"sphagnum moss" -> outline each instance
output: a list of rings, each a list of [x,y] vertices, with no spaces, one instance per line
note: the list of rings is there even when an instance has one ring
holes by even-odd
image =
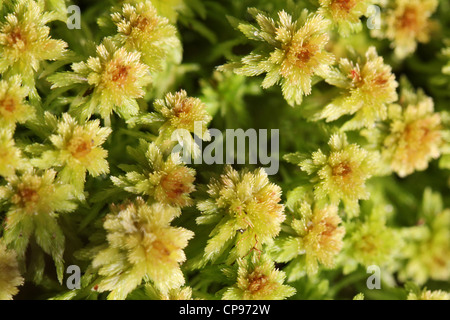
[[[133,115],[137,115],[139,111],[139,107],[136,99],[144,97],[144,89],[151,81],[150,70],[148,66],[140,62],[141,54],[135,51],[131,52],[127,51],[125,47],[118,47],[109,39],[105,39],[104,43],[100,44],[97,48],[95,57],[91,57],[85,62],[81,62],[72,64],[73,72],[57,74],[48,78],[53,83],[52,88],[57,88],[75,84],[83,85],[86,87],[77,110],[85,119],[89,117],[93,114],[98,114],[109,122],[112,112],[114,111],[124,118],[129,118]]]
[[[281,300],[291,296],[296,292],[294,288],[283,284],[285,275],[282,271],[276,269],[273,262],[265,256],[258,258],[254,255],[250,258],[244,259],[239,259],[237,262],[238,267],[237,272],[237,280],[235,285],[226,289],[222,299],[227,300]]]
[[[248,2],[240,0],[112,0],[83,1],[80,17],[67,11],[74,2],[59,0],[0,0],[0,291],[0,299],[48,297],[54,299],[244,299],[449,299],[450,223],[448,189],[450,185],[449,46],[447,31],[450,19],[444,0],[389,0],[250,1],[256,7],[245,10]],[[215,160],[226,154],[227,165],[199,163],[203,150],[226,143],[226,150],[214,149]],[[369,271],[379,266],[382,289],[375,293],[364,286]],[[72,290],[66,280],[69,266],[81,268],[80,288]],[[268,155],[266,142],[271,144],[271,159],[279,162],[279,171],[270,176],[264,169]],[[266,129],[280,129],[269,140]],[[235,137],[235,132],[243,132],[246,144]],[[232,141],[239,154],[227,147]],[[73,29],[79,19],[81,30]]]
[[[363,127],[373,127],[377,121],[387,119],[387,104],[397,101],[398,97],[396,91],[398,84],[395,80],[395,75],[392,74],[391,67],[385,64],[382,57],[379,57],[374,47],[370,47],[366,53],[364,62],[358,62],[354,63],[345,58],[340,60],[338,69],[330,73],[326,80],[330,84],[343,89],[340,95],[330,104],[325,107],[319,116],[329,121],[335,120],[346,114],[354,115],[353,119],[345,123],[342,128],[343,130],[356,129]]]
[[[130,155],[134,155],[138,159],[139,165],[133,167],[134,171],[128,171],[125,176],[111,177],[113,183],[117,186],[123,188],[127,191],[132,193],[149,196],[149,201],[155,201],[178,208],[188,207],[194,205],[190,195],[195,189],[194,183],[195,179],[195,170],[184,165],[183,164],[180,157],[176,155],[165,156],[154,142],[149,144],[142,140],[138,149],[129,149]]]
[[[329,201],[330,204],[337,205],[342,201],[348,215],[353,216],[359,214],[359,208],[358,201],[361,199],[369,199],[369,193],[366,187],[366,180],[376,173],[376,166],[377,154],[366,150],[362,148],[358,145],[349,143],[345,134],[333,134],[328,142],[329,152],[325,153],[319,150],[311,154],[311,159],[304,160],[298,164],[302,171],[306,172],[311,178],[311,182],[313,185],[315,199],[321,201]]]
[[[48,60],[56,60],[62,58],[66,51],[67,43],[61,40],[53,39],[50,36],[50,28],[46,25],[55,18],[54,12],[44,12],[44,1],[22,0],[17,1],[9,1],[8,5],[14,4],[13,10],[6,15],[0,25],[0,71],[3,77],[9,77],[15,75],[20,75],[23,79],[24,83],[29,89],[31,94],[35,99],[38,95],[35,86],[35,74],[39,69],[41,62]]]
[[[374,34],[387,38],[391,41],[391,45],[394,49],[395,54],[398,58],[403,59],[415,51],[418,43],[425,43],[429,41],[433,31],[436,27],[433,20],[430,18],[435,11],[438,5],[438,0],[414,0],[410,1],[404,0],[396,0],[390,2],[387,8],[387,12],[384,16],[385,26],[380,30],[374,30]]]
[[[363,25],[360,19],[360,17],[367,14],[368,8],[372,1],[368,0],[319,0],[320,6],[318,12],[332,21],[339,34],[345,37],[362,30]]]
[[[113,38],[119,45],[124,47],[129,51],[136,51],[141,53],[142,61],[150,68],[151,72],[160,71],[168,54],[176,55],[175,59],[179,62],[181,59],[181,44],[177,36],[177,31],[175,27],[169,23],[168,19],[157,14],[157,11],[150,1],[139,2],[134,5],[128,4],[124,4],[121,10],[112,14],[111,19],[117,27],[118,33]]]
[[[262,50],[256,50],[241,59],[241,61],[224,66],[223,69],[231,68],[235,73],[248,76],[255,76],[266,73],[265,79],[262,83],[262,88],[268,88],[280,82],[282,88],[283,96],[290,105],[301,104],[303,96],[311,94],[312,78],[315,74],[324,78],[329,70],[329,66],[334,62],[334,56],[324,49],[330,38],[326,32],[330,24],[330,20],[324,19],[322,15],[303,11],[300,17],[294,18],[285,11],[278,12],[278,20],[274,21],[271,17],[255,9],[248,10],[254,17],[259,27],[242,23],[237,27],[250,40],[262,42],[266,48]]]
[[[107,234],[108,246],[98,252],[92,263],[94,268],[98,268],[101,279],[98,286],[98,291],[112,291],[107,298],[112,299],[124,299],[136,287],[141,284],[143,278],[148,278],[160,290],[166,295],[170,289],[175,289],[184,284],[184,277],[179,265],[186,260],[183,250],[193,236],[193,232],[182,228],[171,227],[170,223],[174,216],[172,212],[174,209],[158,203],[147,205],[142,198],[137,198],[136,202],[112,207],[113,212],[106,217],[104,224]]]
[[[60,170],[59,177],[62,182],[73,185],[78,195],[83,198],[84,185],[86,173],[95,177],[104,174],[109,173],[109,166],[106,159],[107,155],[107,151],[101,147],[111,132],[111,128],[103,128],[99,127],[99,120],[95,120],[89,121],[84,124],[80,124],[72,117],[66,112],[58,123],[56,133],[47,138],[52,144],[39,147],[42,152],[37,158],[32,159],[32,164],[38,168],[45,169],[55,167]],[[52,117],[48,113],[47,117]]]
[[[197,218],[197,224],[208,224],[212,222],[217,224],[211,233],[211,237],[205,249],[205,259],[209,260],[217,258],[231,242],[235,246],[229,253],[228,260],[232,261],[238,258],[247,256],[252,251],[261,252],[262,246],[276,237],[281,230],[281,224],[285,219],[284,208],[281,202],[281,189],[276,185],[270,182],[264,170],[260,169],[254,172],[238,172],[231,167],[227,167],[225,173],[218,179],[213,179],[210,183],[208,189],[209,198],[198,202],[198,208],[203,214]]]
[[[4,177],[8,177],[14,175],[16,170],[21,169],[25,169],[28,164],[23,156],[21,151],[15,144],[13,137],[13,131],[8,128],[2,128],[0,131],[0,176]]]
[[[23,123],[33,118],[35,114],[34,108],[26,103],[24,100],[28,95],[28,89],[22,85],[22,81],[20,75],[16,75],[6,80],[0,80],[0,123],[2,127],[15,127],[16,123]]]
[[[270,251],[275,260],[281,263],[290,261],[304,256],[305,264],[304,268],[309,275],[317,274],[319,268],[319,264],[327,268],[334,268],[336,257],[340,252],[343,246],[343,238],[345,234],[345,229],[341,224],[342,220],[338,215],[338,207],[332,205],[321,208],[315,207],[311,209],[311,204],[306,201],[302,201],[301,205],[295,212],[290,226],[294,232],[286,238],[280,238],[276,240],[274,245]]]

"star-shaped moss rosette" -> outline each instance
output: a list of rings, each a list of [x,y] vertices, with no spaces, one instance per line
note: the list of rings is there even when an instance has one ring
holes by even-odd
[[[415,52],[418,43],[426,43],[430,40],[432,31],[436,29],[434,20],[430,19],[433,14],[436,10],[438,6],[438,0],[396,0],[388,2],[380,18],[382,24],[380,29],[373,29],[372,34],[377,37],[386,38],[391,41],[391,46],[394,50],[395,54],[399,59],[403,59]]]
[[[128,1],[132,4],[125,3],[118,12],[114,12],[111,16],[113,21],[117,28],[117,34],[112,39],[117,43],[119,47],[125,47],[129,52],[136,51],[140,53],[142,60],[150,69],[152,73],[162,70],[165,61],[169,57],[177,63],[181,62],[182,54],[182,49],[181,44],[177,36],[177,30],[174,26],[170,24],[168,19],[158,15],[157,11],[152,2],[153,1]]]
[[[450,132],[448,128],[450,121],[448,114],[444,112],[435,112],[433,99],[425,95],[423,91],[419,89],[416,93],[406,81],[402,81],[402,88],[399,103],[390,105],[388,111],[388,119],[386,125],[378,126],[374,130],[362,131],[362,134],[377,148],[381,151],[381,158],[385,173],[393,171],[401,177],[405,177],[416,171],[422,171],[427,169],[431,160],[437,159],[443,155],[441,163],[441,167],[450,167],[448,154],[450,154]]]
[[[72,103],[72,107],[76,113],[80,114],[82,118],[86,119],[95,114],[99,114],[109,124],[111,115],[113,111],[123,118],[128,119],[132,116],[138,114],[139,110],[137,99],[143,98],[145,91],[145,87],[150,84],[151,80],[150,71],[149,67],[140,61],[141,57],[140,53],[127,51],[124,47],[117,47],[110,39],[106,39],[96,48],[97,56],[91,57],[85,62],[73,63],[72,68],[73,72],[67,72],[57,73],[48,77],[48,80],[53,84],[51,89],[76,85],[79,91],[77,98]]]
[[[155,201],[163,204],[172,206],[178,209],[193,205],[193,201],[189,196],[195,189],[194,183],[195,179],[195,170],[184,165],[177,154],[164,155],[155,143],[149,143],[142,140],[137,148],[128,148],[129,155],[138,161],[138,165],[128,165],[120,166],[123,170],[127,172],[125,176],[111,177],[112,182],[117,186],[129,192],[136,194],[149,196],[149,202]],[[176,211],[178,215],[181,211]]]
[[[63,260],[63,255],[65,244],[65,238],[57,219],[60,213],[66,213],[74,211],[76,207],[72,193],[72,186],[55,180],[56,171],[48,170],[42,173],[34,171],[28,171],[18,176],[14,175],[6,178],[7,184],[0,187],[0,200],[6,203],[6,217],[3,238],[4,244],[16,251],[20,261],[24,262],[26,251],[31,239],[47,254],[51,255],[55,262],[59,281],[62,281],[64,269]],[[42,275],[45,266],[43,257],[39,256],[34,262],[36,271],[35,279]]]
[[[291,105],[301,105],[304,95],[311,94],[312,80],[313,76],[317,75],[323,78],[328,74],[330,65],[334,62],[334,56],[324,49],[329,40],[327,31],[331,22],[321,15],[304,10],[298,20],[284,11],[278,12],[278,18],[276,22],[266,14],[253,8],[248,11],[255,19],[258,25],[257,27],[246,23],[240,23],[237,28],[250,40],[261,42],[260,46],[238,62],[222,66],[221,70],[232,69],[235,73],[247,76],[256,76],[266,73],[265,79],[262,83],[262,88],[269,88],[278,83],[281,85],[284,98]]]
[[[293,261],[288,269],[305,270],[309,276],[317,273],[319,269],[319,264],[327,268],[334,268],[336,257],[340,252],[343,246],[343,239],[345,232],[345,228],[340,225],[342,221],[338,214],[338,207],[330,205],[320,208],[316,207],[312,208],[311,204],[304,200],[296,207],[293,213],[294,217],[290,223],[292,231],[288,236],[277,238],[270,250],[271,256],[273,256],[276,262],[283,263]],[[299,277],[290,273],[289,278],[297,278]]]
[[[196,122],[200,123],[200,138],[205,140],[209,138],[209,133],[207,130],[207,126],[212,118],[208,113],[206,109],[206,105],[198,98],[189,97],[184,89],[174,93],[170,93],[166,95],[165,99],[159,99],[155,101],[154,106],[156,111],[165,121],[160,130],[160,134],[165,137],[167,137],[173,133],[176,129],[185,129],[194,134]]]
[[[369,193],[365,184],[368,179],[377,173],[377,160],[380,156],[375,152],[370,152],[356,144],[348,142],[347,137],[344,133],[337,133],[332,135],[328,143],[329,151],[325,153],[321,149],[312,153],[311,157],[305,155],[293,154],[285,155],[284,159],[300,166],[301,170],[307,173],[310,177],[310,181],[314,191],[314,197],[318,204],[322,205],[326,203],[336,206],[342,201],[349,217],[359,214],[359,200],[364,200],[369,198]]]
[[[424,284],[430,279],[440,281],[450,281],[450,209],[444,208],[442,198],[440,194],[432,192],[431,189],[425,189],[421,211],[418,226],[407,228],[404,231],[405,242],[406,246],[402,252],[405,260],[405,267],[401,269],[399,277],[403,281],[410,280],[420,285]]]
[[[333,26],[337,29],[340,35],[346,37],[354,33],[360,32],[363,26],[360,18],[367,14],[367,10],[369,6],[373,1],[367,0],[319,0],[320,7],[318,11],[322,15],[333,22]]]
[[[391,274],[398,270],[398,261],[400,257],[400,252],[404,244],[404,242],[400,232],[387,224],[387,214],[385,210],[386,205],[382,204],[377,204],[371,211],[365,214],[357,220],[347,221],[345,225],[347,231],[347,235],[344,239],[343,255],[339,258],[339,265],[342,265],[344,273],[347,274],[357,269],[358,265],[362,265],[366,268],[372,265],[378,266],[384,270],[386,274]]]
[[[335,120],[345,115],[355,115],[352,119],[346,122],[341,128],[341,130],[352,130],[364,127],[373,127],[376,121],[387,119],[387,105],[396,101],[398,97],[396,91],[398,84],[392,71],[390,66],[385,64],[382,57],[378,56],[375,47],[370,47],[366,53],[364,61],[358,60],[354,63],[346,58],[342,58],[339,62],[338,68],[329,73],[326,79],[327,82],[337,87],[342,89],[340,96],[327,105],[320,114],[320,118],[325,118],[327,122]]]
[[[0,300],[12,300],[14,295],[16,295],[19,291],[17,287],[23,285],[24,281],[20,273],[19,269],[19,265],[17,261],[15,252],[12,250],[8,250],[6,246],[0,240]]]
[[[28,89],[21,84],[21,78],[19,75],[15,75],[6,80],[0,80],[0,127],[15,127],[16,123],[24,123],[28,120],[32,119],[35,115],[35,111],[34,108],[26,103],[25,99],[28,95]]]
[[[57,126],[56,133],[48,137],[52,145],[44,145],[39,147],[41,154],[36,158],[32,160],[32,164],[37,167],[42,169],[55,168],[59,170],[58,178],[64,183],[73,185],[78,196],[83,200],[84,183],[86,179],[86,173],[88,172],[90,176],[96,177],[102,174],[109,173],[109,166],[106,159],[108,154],[107,150],[103,149],[102,145],[110,134],[112,129],[105,127],[100,127],[100,120],[96,120],[88,121],[81,124],[67,113],[62,114],[62,118],[59,122],[56,117],[47,112],[45,115],[48,121],[57,122]]]
[[[169,23],[175,26],[181,13],[185,13],[192,14],[189,7],[193,4],[188,4],[183,0],[121,0],[118,4],[112,7],[112,12],[118,12],[122,9],[124,4],[127,4],[136,7],[136,6],[145,2],[149,2],[154,8],[159,16],[167,19]],[[100,25],[106,25],[107,23],[103,16],[98,20]],[[205,8],[203,4],[195,3],[195,5],[201,8]]]
[[[31,98],[37,98],[38,94],[35,88],[35,74],[39,69],[41,62],[47,60],[55,60],[60,59],[64,55],[67,44],[63,41],[50,38],[50,28],[46,25],[55,18],[54,13],[50,12],[44,12],[44,3],[41,1],[25,0],[18,0],[13,7],[12,12],[8,12],[0,26],[0,71],[5,78],[14,75],[20,75],[25,85],[29,88]]]
[[[20,149],[16,145],[13,137],[13,133],[12,129],[8,128],[0,128],[0,176],[7,177],[11,176],[15,174],[16,170],[23,170],[29,168],[30,166],[29,162],[24,158]]]
[[[129,124],[133,126],[136,124],[145,125],[150,125],[159,124],[159,135],[155,141],[163,152],[172,151],[174,146],[178,143],[183,146],[183,159],[188,152],[190,156],[197,157],[201,151],[196,143],[191,133],[193,133],[202,140],[207,141],[211,139],[210,134],[208,129],[208,125],[212,118],[208,112],[205,104],[200,99],[188,96],[186,90],[181,90],[175,93],[170,93],[166,94],[164,99],[157,99],[154,103],[155,112],[142,114],[137,117],[130,119]]]
[[[204,256],[205,260],[216,260],[229,246],[234,245],[228,256],[227,262],[232,262],[238,258],[246,256],[252,251],[260,252],[263,245],[270,242],[277,236],[281,229],[281,223],[285,220],[284,207],[280,202],[281,198],[281,188],[270,182],[264,169],[259,169],[252,172],[244,171],[238,172],[228,165],[224,174],[217,180],[213,178],[208,186],[208,199],[198,202],[197,206],[202,215],[196,219],[198,224],[215,224],[205,249]]]
[[[224,268],[223,271],[229,278],[235,279],[236,283],[232,286],[226,289],[222,297],[223,300],[282,300],[292,296],[297,292],[293,287],[284,284],[286,276],[285,273],[275,268],[274,262],[266,255],[258,256],[258,254],[254,254],[250,257],[238,259],[235,268]]]
[[[392,154],[391,166],[392,170],[402,177],[410,174],[416,171],[421,171],[427,169],[430,161],[439,157],[441,153],[441,147],[444,143],[442,135],[440,114],[434,112],[433,103],[431,98],[426,98],[415,105],[409,105],[403,110],[397,105],[391,106],[390,115],[391,121],[391,132],[384,142],[385,150],[381,156],[390,158]]]
[[[184,262],[186,258],[183,250],[194,235],[192,231],[179,227],[172,227],[170,224],[175,215],[173,212],[174,208],[157,203],[150,205],[138,197],[134,202],[111,207],[111,213],[106,216],[104,223],[104,227],[107,232],[107,242],[95,256],[92,262],[93,268],[97,269],[100,277],[96,290],[100,292],[110,291],[107,299],[125,299],[129,293],[144,281],[151,281],[156,288],[164,294],[168,294],[169,290],[180,288],[185,282],[184,276],[179,265]]]

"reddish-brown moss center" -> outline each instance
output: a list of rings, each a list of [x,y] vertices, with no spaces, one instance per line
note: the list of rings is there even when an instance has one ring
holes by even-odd
[[[15,111],[16,107],[16,103],[13,99],[9,97],[5,97],[4,99],[0,101],[0,108],[1,108],[11,113]]]
[[[126,81],[128,77],[130,68],[129,66],[119,65],[113,70],[111,77],[112,81],[119,84],[119,85],[123,85]]]
[[[343,162],[341,163],[340,163],[336,166],[332,168],[332,175],[334,176],[338,176],[345,177],[352,173],[352,169],[349,162]]]
[[[12,30],[7,37],[7,41],[10,46],[14,46],[18,44],[21,44],[26,45],[26,38],[21,29],[19,28],[14,28],[16,29]]]
[[[37,191],[31,188],[27,187],[26,187],[22,189],[19,189],[17,193],[19,197],[19,202],[20,206],[25,207],[30,204],[37,203],[39,200],[39,195]]]
[[[179,202],[180,198],[183,194],[187,194],[193,191],[192,183],[195,179],[183,168],[181,168],[164,176],[161,180],[161,186],[165,191],[167,198],[171,201],[175,202]]]
[[[168,248],[159,240],[155,240],[152,244],[153,249],[157,251],[162,257],[166,257],[170,256],[170,252]]]
[[[325,238],[327,238],[333,235],[336,229],[337,229],[337,225],[331,221],[327,220],[324,223],[325,229],[322,233],[322,236]],[[326,239],[322,239],[324,240]]]
[[[257,271],[254,271],[249,275],[248,280],[249,281],[248,290],[249,291],[253,294],[257,293],[258,292],[263,289],[267,285],[268,281],[269,280],[267,276]]]
[[[298,51],[295,55],[298,60],[303,63],[308,63],[312,56],[312,53],[306,48],[305,48],[299,52]]]
[[[385,73],[381,73],[377,75],[374,81],[374,82],[377,86],[381,86],[382,87],[386,85],[388,83],[389,79],[387,74]]]
[[[73,138],[69,143],[68,145],[68,149],[71,154],[76,158],[80,158],[84,157],[89,154],[92,150],[93,143],[92,141],[81,138]]]
[[[409,6],[407,7],[406,7],[402,15],[399,19],[399,25],[401,29],[404,29],[413,30],[417,29],[418,23],[418,15],[417,8]]]
[[[174,113],[176,117],[180,117],[182,114],[186,114],[190,112],[192,110],[193,104],[191,100],[189,99],[183,99],[182,101],[174,106]]]
[[[355,4],[356,4],[354,0],[334,0],[332,4],[332,8],[335,10],[337,9],[341,11],[348,12],[346,13],[350,12],[350,10],[354,8]]]

